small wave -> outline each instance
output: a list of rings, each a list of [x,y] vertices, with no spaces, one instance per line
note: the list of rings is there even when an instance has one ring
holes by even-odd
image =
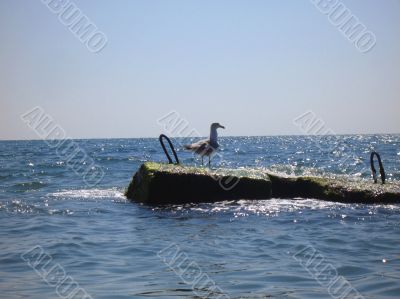
[[[7,178],[13,177],[9,174],[5,175],[0,175],[0,180],[5,179],[9,179]]]
[[[92,199],[104,199],[108,198],[121,200],[122,199],[126,199],[123,192],[118,189],[115,188],[111,189],[90,189],[72,190],[68,190],[52,193],[47,196],[61,198],[69,198]]]
[[[12,188],[17,192],[24,192],[38,190],[43,188],[47,186],[47,184],[41,181],[33,181],[31,182],[26,182],[15,184]]]
[[[40,202],[30,202],[25,200],[15,199],[11,199],[13,200],[2,202],[4,203],[0,203],[0,211],[4,211],[8,213],[15,214],[52,214],[57,210],[51,210],[49,209],[47,204],[44,204]],[[65,210],[67,211],[57,211],[60,213],[64,213],[68,214],[70,210]]]
[[[154,210],[164,210],[169,209],[178,212],[192,211],[202,213],[231,213],[235,215],[235,217],[245,217],[251,215],[274,217],[279,215],[281,213],[289,213],[308,210],[312,210],[321,211],[325,210],[332,211],[338,211],[346,209],[366,208],[370,215],[378,213],[380,211],[388,211],[386,212],[400,211],[400,205],[377,205],[349,204],[311,199],[268,199],[266,200],[250,200],[226,201],[214,203],[195,205],[196,204],[180,205],[176,205],[160,208],[154,208]]]
[[[27,203],[24,201],[15,199],[5,204],[1,208],[6,210],[6,211],[15,213],[26,214],[33,213],[37,211],[37,207],[35,205]]]
[[[224,202],[213,204],[207,211],[212,212],[230,211],[239,216],[246,216],[250,214],[270,216],[276,216],[280,213],[285,212],[293,212],[307,209],[310,210],[327,210],[344,208],[349,206],[349,204],[338,203],[311,199],[270,199],[268,200],[240,200],[233,204],[230,202]],[[207,207],[200,207],[196,209],[206,211]]]

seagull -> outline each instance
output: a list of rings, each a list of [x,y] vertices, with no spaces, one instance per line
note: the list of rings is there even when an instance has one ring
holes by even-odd
[[[219,145],[217,141],[218,137],[217,129],[220,128],[224,129],[226,128],[218,123],[213,123],[211,124],[210,133],[210,137],[209,139],[205,139],[189,145],[185,145],[184,148],[193,152],[201,156],[202,160],[202,165],[204,165],[204,156],[208,156],[209,160],[208,166],[209,165],[210,167],[211,159],[211,155],[218,149]]]

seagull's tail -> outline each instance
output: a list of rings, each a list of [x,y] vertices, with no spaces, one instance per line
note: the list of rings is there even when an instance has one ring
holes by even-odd
[[[187,150],[191,150],[192,149],[192,145],[184,145],[184,149]]]

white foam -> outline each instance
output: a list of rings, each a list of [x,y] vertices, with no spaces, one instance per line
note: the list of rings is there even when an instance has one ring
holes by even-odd
[[[311,199],[298,200],[290,199],[272,199],[268,200],[256,201],[242,200],[238,202],[239,206],[236,211],[246,212],[254,214],[272,215],[276,215],[282,212],[290,212],[299,211],[307,209],[312,210],[323,210],[338,209],[350,206],[349,205],[340,203],[330,202]]]
[[[252,214],[271,216],[276,216],[280,213],[285,212],[300,212],[304,210],[334,210],[338,211],[345,208],[350,209],[355,209],[365,207],[373,214],[376,213],[376,209],[395,210],[400,210],[400,205],[373,205],[351,204],[338,203],[313,199],[270,199],[266,200],[240,200],[236,202],[232,201],[219,202],[204,206],[194,207],[190,209],[202,212],[232,212],[238,216],[245,216]]]
[[[95,199],[103,199],[107,198],[116,199],[125,199],[124,193],[120,190],[114,188],[112,189],[90,189],[72,190],[68,190],[57,192],[50,194],[49,195],[49,196],[59,198],[72,198]]]

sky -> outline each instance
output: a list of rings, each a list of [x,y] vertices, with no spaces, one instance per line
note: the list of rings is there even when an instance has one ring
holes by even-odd
[[[107,39],[107,44],[97,53],[91,52],[46,4],[49,0],[0,0],[0,140],[39,139],[40,135],[21,120],[21,115],[38,106],[61,127],[70,138],[116,138],[157,137],[163,130],[158,120],[173,111],[203,136],[207,135],[211,122],[218,122],[226,126],[223,136],[295,135],[307,133],[294,123],[295,119],[309,110],[334,133],[341,134],[400,133],[400,0],[344,0],[340,2],[376,37],[376,46],[364,54],[309,0],[119,0],[73,1],[75,5]]]

